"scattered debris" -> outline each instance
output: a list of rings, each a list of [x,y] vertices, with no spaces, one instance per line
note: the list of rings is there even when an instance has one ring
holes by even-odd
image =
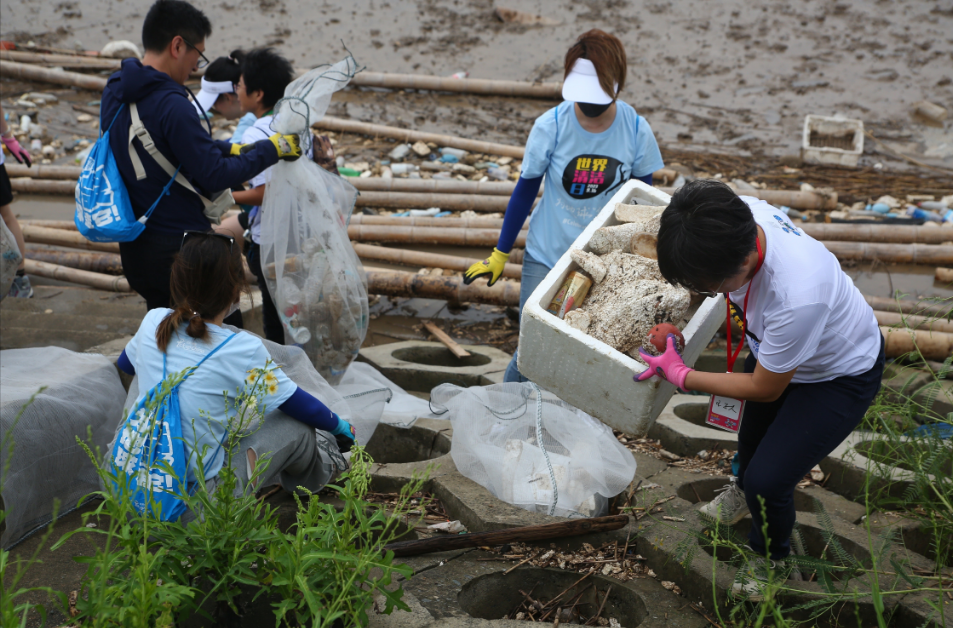
[[[598,549],[585,542],[580,549],[573,551],[565,551],[556,548],[554,544],[544,554],[539,548],[520,543],[508,546],[503,546],[494,550],[505,558],[520,561],[514,568],[525,564],[545,568],[556,568],[583,574],[597,573],[623,581],[639,578],[652,577],[643,565],[645,558],[635,552],[634,546],[623,546],[618,541],[604,544]]]
[[[561,21],[521,11],[500,7],[494,8],[494,14],[501,22],[531,26],[553,26],[561,24]]]

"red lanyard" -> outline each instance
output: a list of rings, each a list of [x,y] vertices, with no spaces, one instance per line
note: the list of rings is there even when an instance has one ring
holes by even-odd
[[[746,315],[749,297],[752,291],[754,278],[764,262],[764,254],[759,240],[756,235],[756,243],[758,254],[758,262],[747,289],[743,304],[743,308],[741,325],[742,335],[737,347],[732,353],[731,326],[731,304],[728,293],[725,294],[727,310],[727,323],[726,327],[727,341],[727,372],[732,373],[735,362],[744,344],[744,335],[747,329]]]

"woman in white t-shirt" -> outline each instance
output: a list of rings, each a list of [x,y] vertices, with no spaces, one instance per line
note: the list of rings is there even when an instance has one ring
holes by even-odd
[[[879,390],[884,364],[883,339],[872,309],[826,247],[792,224],[784,213],[759,199],[737,196],[728,186],[716,181],[697,180],[679,189],[662,215],[657,248],[660,273],[670,282],[711,298],[723,293],[735,320],[740,324],[750,349],[743,374],[730,372],[742,341],[736,338],[738,348],[728,347],[729,367],[724,374],[697,372],[684,365],[670,335],[668,348],[659,358],[641,354],[650,367],[636,378],[640,381],[657,375],[681,388],[715,395],[712,408],[728,426],[738,430],[739,476],[700,512],[725,524],[734,524],[750,512],[753,520],[748,542],[756,554],[780,561],[790,553],[790,536],[796,516],[793,497],[796,484],[850,434],[864,415]],[[733,593],[761,600],[766,560],[751,562],[733,586]],[[761,529],[766,520],[768,545]]]

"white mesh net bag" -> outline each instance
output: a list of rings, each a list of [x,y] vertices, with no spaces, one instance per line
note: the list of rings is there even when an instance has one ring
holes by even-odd
[[[6,225],[3,220],[0,220],[0,300],[7,296],[10,287],[14,279],[17,268],[22,260],[22,257],[14,237],[12,233]]]
[[[59,501],[59,516],[74,509],[83,497],[100,488],[99,479],[91,460],[76,441],[78,437],[104,452],[122,417],[123,403],[126,394],[114,364],[104,356],[76,353],[57,347],[45,347],[0,351],[0,440],[4,441],[0,455],[0,467],[3,505],[8,514],[0,539],[0,547],[7,548],[32,531],[50,521],[55,500]],[[17,415],[33,395],[43,386],[47,387],[25,409],[17,421]],[[87,442],[87,429],[91,430],[92,442]],[[12,457],[8,448],[10,438],[13,442]]]
[[[465,476],[485,487],[497,498],[530,511],[565,517],[586,517],[602,515],[606,512],[609,498],[619,494],[632,482],[636,469],[635,458],[616,439],[608,427],[531,383],[504,383],[483,387],[462,388],[448,383],[439,386],[431,392],[431,404],[435,411],[445,408],[453,426],[451,455],[458,470]]]
[[[286,342],[301,346],[323,377],[333,385],[338,383],[357,354],[367,332],[368,314],[366,275],[347,235],[347,224],[357,196],[357,190],[342,177],[331,174],[309,159],[301,158],[293,162],[280,162],[274,166],[262,206],[261,257],[267,283],[285,330]],[[276,107],[272,130],[286,134],[299,134],[304,148],[311,145],[311,125],[324,116],[333,92],[343,88],[357,70],[355,59],[349,57],[333,66],[316,68],[290,84]]]

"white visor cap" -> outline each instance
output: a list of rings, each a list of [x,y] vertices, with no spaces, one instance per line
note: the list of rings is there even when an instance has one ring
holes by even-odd
[[[606,105],[614,101],[614,96],[607,94],[600,85],[597,73],[593,63],[587,59],[580,58],[575,63],[571,71],[565,78],[562,89],[562,97],[567,101]],[[618,83],[614,83],[614,91],[618,93]]]
[[[228,81],[212,82],[207,80],[203,77],[201,80],[201,89],[195,96],[195,102],[192,102],[201,118],[202,114],[199,104],[207,116],[210,112],[211,108],[221,94],[234,93],[234,85]]]

